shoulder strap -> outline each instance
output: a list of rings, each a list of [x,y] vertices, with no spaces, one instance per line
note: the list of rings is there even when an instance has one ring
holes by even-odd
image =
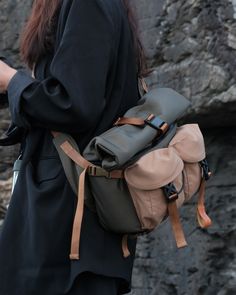
[[[75,141],[70,135],[62,133],[51,131],[53,137],[53,142],[58,152],[60,158],[67,178],[73,190],[78,197],[78,199],[74,218],[72,234],[71,242],[70,259],[77,260],[79,259],[79,255],[80,237],[83,214],[84,209],[85,197],[85,181],[86,173],[93,176],[103,176],[111,178],[121,178],[123,173],[122,171],[117,171],[107,172],[103,169],[99,167],[94,166],[93,164],[82,157]]]
[[[81,228],[84,208],[85,190],[85,178],[88,167],[92,165],[91,163],[81,156],[77,145],[74,140],[71,136],[67,134],[54,132],[51,132],[54,137],[53,142],[58,152],[67,178],[70,184],[77,195],[78,199],[74,218],[73,225],[71,242],[70,259],[79,259],[79,254],[80,240]],[[79,171],[75,171],[74,168],[73,162],[75,162]]]

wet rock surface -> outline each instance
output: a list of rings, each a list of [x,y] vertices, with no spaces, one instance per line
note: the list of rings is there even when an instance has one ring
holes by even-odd
[[[213,226],[206,230],[199,229],[195,217],[195,210],[196,198],[181,209],[182,220],[189,247],[177,251],[169,223],[164,223],[155,231],[148,235],[139,238],[133,277],[133,286],[132,295],[180,295],[184,294],[203,295],[231,295],[236,294],[236,248],[235,244],[236,236],[236,134],[235,130],[236,118],[236,6],[235,0],[132,0],[132,4],[136,5],[139,18],[141,36],[146,48],[150,66],[155,70],[147,80],[150,89],[156,85],[173,88],[192,100],[192,107],[184,122],[199,122],[205,136],[209,162],[213,173],[212,179],[208,181],[207,194],[207,209],[213,220]],[[19,1],[15,0],[10,1],[2,0],[0,4],[0,53],[11,58],[15,66],[20,66],[18,52],[18,36],[31,4],[30,0]],[[0,147],[0,220],[4,216],[4,207],[9,199],[11,187],[11,170],[13,161],[18,155],[19,146],[4,148]],[[0,134],[7,129],[10,120],[8,110],[0,103]]]

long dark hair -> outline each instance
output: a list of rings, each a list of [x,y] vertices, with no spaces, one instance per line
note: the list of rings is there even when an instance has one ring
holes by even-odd
[[[53,47],[55,35],[55,30],[57,22],[58,11],[63,0],[34,0],[31,13],[28,20],[25,25],[21,34],[20,39],[20,54],[23,61],[27,64],[31,70],[35,61],[36,61],[47,52],[53,50]],[[133,34],[133,39],[136,57],[137,57],[138,74],[141,78],[141,76],[145,76],[149,73],[146,59],[143,46],[140,40],[137,22],[134,11],[130,4],[130,0],[121,0],[124,4]]]

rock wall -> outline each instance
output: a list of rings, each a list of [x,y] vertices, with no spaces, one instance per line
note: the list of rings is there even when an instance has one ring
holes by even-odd
[[[235,197],[236,193],[236,134],[234,129],[236,124],[236,70],[236,0],[131,0],[136,9],[139,20],[141,37],[145,46],[150,65],[154,70],[147,80],[150,88],[158,85],[172,87],[192,100],[192,107],[184,122],[199,122],[205,136],[208,158],[214,175],[208,184],[207,195],[207,208],[214,222],[212,227],[207,230],[200,230],[195,220],[195,200],[183,207],[181,211],[182,220],[189,244],[188,248],[177,250],[171,233],[170,225],[166,222],[154,232],[139,239],[133,277],[133,295],[180,295],[184,294],[203,295],[230,295],[236,293],[235,231],[236,211]],[[18,41],[19,31],[31,5],[31,0],[12,1],[0,0],[0,52],[12,58],[17,67],[20,63],[18,56]],[[17,154],[18,147],[5,149],[0,148],[0,198],[6,203],[6,198],[10,191],[10,169],[13,160]],[[6,127],[9,120],[7,109],[0,109],[0,127],[1,133]],[[0,217],[3,212],[0,205]]]
[[[14,0],[8,1],[4,0],[0,0],[0,55],[2,54],[12,59],[16,67],[20,65],[18,53],[19,43],[19,37],[20,31],[25,20],[26,19],[30,9],[32,0]]]
[[[193,104],[190,112],[193,119],[193,113],[201,114],[201,123],[208,127],[212,127],[226,125],[231,126],[236,123],[235,110],[236,90],[235,81],[236,77],[235,70],[236,62],[235,58],[236,40],[236,6],[233,7],[231,1],[223,0],[190,0],[186,1],[182,0],[163,0],[155,1],[135,0],[135,2],[140,20],[140,29],[151,65],[155,69],[149,80],[150,86],[161,85],[173,87],[190,98]],[[232,116],[224,116],[225,112],[229,112]],[[221,119],[216,120],[216,116]]]

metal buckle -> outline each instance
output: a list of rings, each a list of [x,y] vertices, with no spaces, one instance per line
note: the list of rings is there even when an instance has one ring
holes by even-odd
[[[166,132],[168,129],[168,124],[159,117],[154,115],[155,114],[150,114],[144,121],[146,124],[153,128],[157,130],[162,134]]]
[[[166,185],[162,187],[162,188],[164,192],[165,197],[167,198],[168,202],[170,202],[174,201],[178,199],[178,193],[173,183],[170,183]]]

